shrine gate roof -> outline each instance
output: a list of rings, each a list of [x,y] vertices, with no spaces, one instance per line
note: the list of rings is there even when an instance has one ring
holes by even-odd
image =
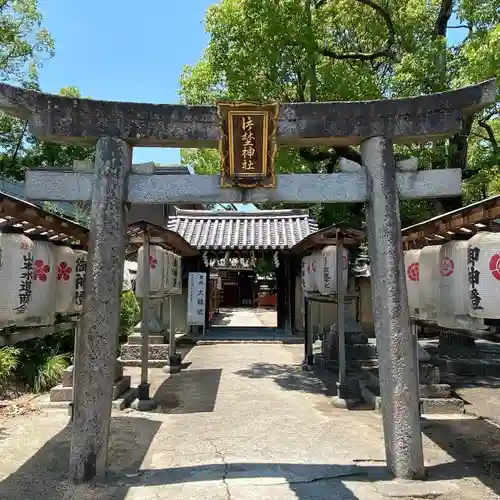
[[[287,210],[273,210],[253,212],[231,212],[192,210],[177,210],[176,216],[169,219],[168,228],[178,233],[190,244],[200,250],[288,250],[304,238],[317,231],[318,227],[316,221],[309,216],[309,210],[289,209]]]

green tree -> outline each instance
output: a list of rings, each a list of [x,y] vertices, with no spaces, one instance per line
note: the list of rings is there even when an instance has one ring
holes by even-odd
[[[32,82],[36,80],[38,70],[43,61],[44,57],[51,57],[54,52],[54,42],[49,32],[42,25],[42,16],[38,9],[37,0],[0,0],[0,78],[4,81]]]
[[[413,0],[409,3],[393,0],[223,0],[206,11],[205,26],[211,38],[199,62],[191,67],[185,67],[180,82],[182,100],[189,104],[212,104],[219,99],[299,101],[360,100],[407,96],[440,91],[494,77],[498,68],[498,0]],[[463,133],[440,143],[397,147],[397,156],[418,156],[421,168],[440,168],[448,166],[459,166],[472,177],[467,159],[474,153],[469,152],[467,137],[484,118],[488,124],[498,116],[485,114],[465,125]],[[355,148],[323,148],[279,149],[276,168],[282,172],[335,172],[341,156],[360,162],[359,151]],[[313,208],[322,225],[342,220],[359,224],[363,217],[361,207],[335,205],[330,207],[319,206]],[[427,202],[403,203],[403,225],[415,222],[437,211],[448,209],[452,206],[443,199],[431,204]],[[182,150],[182,162],[194,165],[199,173],[217,172],[219,160],[216,151]],[[453,13],[466,26],[468,35],[455,47],[446,42]],[[495,146],[480,138],[474,148],[493,150]]]

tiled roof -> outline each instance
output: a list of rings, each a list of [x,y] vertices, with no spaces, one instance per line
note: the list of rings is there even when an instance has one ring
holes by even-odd
[[[201,250],[218,249],[222,250],[237,249],[241,250],[274,249],[278,250],[289,249],[308,235],[318,230],[316,221],[310,217],[307,210],[288,209],[290,210],[275,210],[251,212],[240,212],[185,210],[178,210],[176,216],[169,219],[168,228],[177,232],[192,245]]]

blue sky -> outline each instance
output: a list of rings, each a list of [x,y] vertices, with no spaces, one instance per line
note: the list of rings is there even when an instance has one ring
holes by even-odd
[[[178,103],[179,79],[183,65],[196,63],[208,41],[203,25],[205,10],[214,0],[145,0],[141,2],[129,0],[88,0],[84,2],[76,0],[39,0],[40,10],[44,17],[44,24],[55,39],[56,56],[45,62],[40,74],[40,85],[45,92],[56,93],[63,87],[71,85],[78,87],[83,95],[96,99],[164,103]],[[179,150],[163,148],[134,148],[134,162],[180,163]]]
[[[71,85],[78,87],[83,95],[96,99],[164,103],[178,103],[179,78],[184,64],[195,64],[209,40],[202,25],[206,9],[215,0],[145,0],[141,2],[129,0],[88,0],[84,2],[75,0],[39,0],[39,6],[44,18],[44,24],[55,38],[56,56],[45,62],[40,74],[41,87],[45,92],[56,93],[63,87]],[[179,150],[163,148],[134,148],[134,162],[156,161],[163,164],[180,163]],[[464,35],[464,30],[449,30],[453,41]]]

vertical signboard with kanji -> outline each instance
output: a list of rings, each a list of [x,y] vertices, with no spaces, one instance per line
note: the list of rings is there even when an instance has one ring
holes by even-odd
[[[238,187],[249,188],[258,186],[272,188],[276,187],[274,162],[277,149],[276,132],[278,113],[279,108],[278,104],[235,103],[219,102],[217,107],[221,125],[221,138],[219,144],[221,159],[221,187]]]
[[[188,299],[187,322],[188,325],[205,325],[206,296],[206,273],[189,273],[188,286]]]

